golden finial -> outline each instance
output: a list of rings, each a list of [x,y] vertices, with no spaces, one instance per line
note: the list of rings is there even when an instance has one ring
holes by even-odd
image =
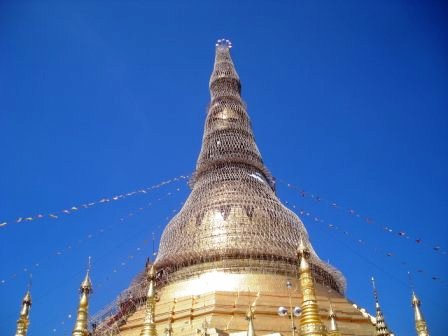
[[[328,331],[328,335],[337,336],[341,336],[341,334],[338,328],[336,320],[336,315],[333,309],[332,303],[331,302],[329,298],[329,314],[328,314],[330,321],[330,327]]]
[[[426,322],[421,311],[420,307],[421,303],[416,294],[414,290],[414,285],[411,272],[408,272],[408,278],[410,287],[412,291],[412,298],[411,302],[414,309],[414,315],[415,325],[416,331],[418,336],[429,336],[429,333]]]
[[[81,284],[80,291],[88,291],[89,293],[89,295],[92,291],[92,284],[90,278],[91,261],[91,257],[89,255],[88,260],[88,265],[85,278]]]
[[[373,290],[375,300],[376,312],[376,335],[379,336],[391,336],[392,334],[388,328],[385,321],[379,302],[377,289],[376,288],[375,281],[374,277],[371,278],[372,282]]]
[[[15,336],[26,336],[29,326],[30,322],[29,317],[30,309],[32,304],[31,293],[30,294],[31,288],[31,274],[30,276],[30,282],[29,282],[27,291],[22,301],[22,307],[20,313],[19,319],[17,321],[17,327],[16,331]]]
[[[247,313],[246,318],[248,321],[248,325],[247,336],[255,336],[255,330],[253,321],[254,319],[254,315],[253,308],[250,306]]]
[[[149,283],[148,288],[146,300],[146,304],[145,315],[142,329],[139,336],[157,336],[157,333],[155,319],[155,306],[157,301],[155,287],[156,273],[156,269],[154,263],[150,267],[148,274],[147,273]],[[149,264],[146,265],[149,267]]]
[[[322,322],[319,315],[317,301],[315,293],[314,281],[311,269],[308,262],[310,256],[310,252],[301,238],[297,253],[299,260],[299,281],[302,294],[302,305],[301,303],[302,312],[300,316],[300,330],[299,334],[302,336],[326,336],[327,332],[325,326]]]
[[[416,331],[418,336],[429,336],[429,330],[428,330],[426,322],[420,309],[421,302],[420,301],[416,295],[414,291],[412,293],[412,304],[414,308],[415,324]]]
[[[90,278],[91,261],[91,257],[89,255],[88,260],[88,265],[85,277],[81,284],[80,289],[80,300],[78,308],[77,317],[74,328],[72,332],[72,336],[89,336],[88,327],[88,314],[89,296],[92,292],[92,284]]]

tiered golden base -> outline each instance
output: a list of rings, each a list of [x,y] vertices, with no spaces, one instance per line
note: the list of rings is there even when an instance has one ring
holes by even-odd
[[[248,324],[245,318],[249,305],[254,305],[255,317],[254,323],[257,335],[288,336],[292,335],[291,320],[287,317],[278,316],[277,311],[279,306],[290,307],[290,294],[292,306],[300,306],[301,296],[297,288],[297,279],[291,279],[292,287],[289,291],[286,286],[287,278],[281,275],[267,274],[233,274],[216,271],[206,273],[192,279],[188,279],[171,284],[160,289],[159,294],[160,299],[156,307],[156,321],[159,336],[167,335],[166,330],[171,328],[173,336],[190,336],[205,335],[204,331],[207,330],[207,335],[236,336],[247,329]],[[319,285],[316,285],[318,304],[322,320],[327,324],[328,320],[329,298],[337,315],[338,325],[343,335],[370,336],[374,335],[375,329],[369,318],[364,315],[357,309],[344,297]],[[122,336],[138,336],[142,326],[144,315],[143,307],[128,318],[126,323],[120,328]],[[298,328],[298,319],[294,318],[294,323]]]

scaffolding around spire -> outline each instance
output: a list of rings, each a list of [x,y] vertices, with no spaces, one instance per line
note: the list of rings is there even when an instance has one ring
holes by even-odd
[[[275,180],[264,164],[261,154],[256,143],[250,118],[241,96],[241,83],[230,53],[232,43],[226,39],[219,39],[215,49],[215,60],[209,84],[210,94],[210,102],[205,122],[202,144],[194,173],[190,183],[192,191],[181,210],[167,225],[162,235],[156,263],[165,281],[176,281],[189,276],[196,277],[209,271],[242,272],[270,272],[291,277],[296,275],[296,248],[301,237],[310,248],[310,262],[316,281],[340,293],[345,291],[345,280],[340,272],[320,259],[312,248],[304,225],[296,215],[282,204],[275,193]]]
[[[157,287],[171,299],[180,296],[198,296],[205,292],[232,291],[255,278],[297,277],[297,247],[300,240],[307,246],[307,262],[310,275],[320,287],[328,287],[342,295],[345,289],[345,280],[341,272],[321,260],[313,249],[304,225],[297,215],[283,205],[275,193],[275,180],[264,164],[256,142],[247,108],[241,97],[241,82],[231,56],[231,42],[222,38],[215,46],[215,60],[209,83],[210,99],[205,122],[201,149],[197,160],[195,172],[190,182],[192,190],[181,210],[173,217],[164,230],[155,262],[157,266]],[[119,298],[94,316],[98,335],[118,334],[121,326],[138,310],[143,310],[148,296],[147,273],[141,272]],[[264,283],[256,282],[262,292]],[[191,286],[181,286],[189,281]]]

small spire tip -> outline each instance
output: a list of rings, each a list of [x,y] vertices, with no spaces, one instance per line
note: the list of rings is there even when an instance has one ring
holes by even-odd
[[[232,42],[230,40],[226,39],[222,38],[224,39],[218,39],[215,45],[217,48],[222,49],[228,49],[232,48]]]

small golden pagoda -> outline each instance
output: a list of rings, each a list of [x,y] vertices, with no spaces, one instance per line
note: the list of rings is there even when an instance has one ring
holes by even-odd
[[[20,313],[19,318],[17,321],[17,326],[15,336],[26,336],[27,334],[30,322],[29,316],[32,303],[30,289],[28,289],[22,301],[22,307]]]
[[[74,328],[72,332],[72,336],[90,336],[88,328],[88,317],[89,297],[92,292],[92,284],[90,278],[90,256],[89,259],[89,266],[85,277],[80,286],[80,299],[78,307],[77,317],[76,319]]]
[[[415,329],[416,327],[417,336],[430,336],[429,331],[427,327],[427,324],[424,318],[420,308],[421,303],[413,290],[412,297],[412,304],[414,309]]]
[[[154,264],[152,264],[148,273],[148,278],[149,282],[148,291],[146,297],[146,307],[144,320],[143,327],[141,331],[140,336],[157,336],[157,332],[156,328],[155,319],[156,294],[155,287],[156,273]]]
[[[375,281],[374,277],[371,278],[373,287],[375,301],[376,315],[376,324],[375,322],[376,328],[376,336],[393,336],[387,325],[379,302],[378,293],[376,288]]]
[[[299,335],[304,336],[327,336],[327,331],[325,326],[322,322],[319,313],[319,309],[316,298],[315,287],[313,276],[308,260],[310,256],[309,249],[304,244],[302,239],[298,249],[299,267],[298,271],[299,275],[300,290],[302,294],[302,301],[301,303],[302,311],[300,315],[300,324]]]
[[[330,305],[329,309],[328,316],[330,320],[330,325],[328,329],[328,336],[341,336],[341,334],[339,331],[336,319],[336,315],[333,309],[333,307],[331,301],[329,303]]]
[[[116,303],[113,312],[104,309],[92,318],[97,327],[94,335],[108,335],[137,336],[148,327],[148,312],[152,319],[149,325],[157,330],[158,335],[195,336],[199,335],[220,336],[272,335],[282,336],[299,335],[326,335],[329,306],[329,296],[338,313],[338,327],[341,335],[373,336],[376,330],[370,318],[361,312],[344,296],[345,280],[341,272],[320,259],[314,250],[304,225],[298,216],[280,202],[275,191],[275,180],[264,164],[254,138],[250,119],[241,96],[241,83],[230,54],[231,42],[222,38],[216,45],[215,61],[209,85],[211,98],[205,123],[202,146],[191,183],[192,190],[182,209],[167,225],[161,238],[159,252],[155,261],[157,272],[154,279],[148,282],[145,273],[140,274]],[[302,314],[294,322],[277,314],[278,307],[290,305],[290,298],[294,306],[301,306]],[[155,302],[147,287],[157,286],[159,300]],[[300,264],[298,269],[297,249],[300,243]],[[318,333],[309,331],[310,320]],[[247,315],[247,308],[256,298],[256,302]],[[253,319],[254,310],[257,318]]]

